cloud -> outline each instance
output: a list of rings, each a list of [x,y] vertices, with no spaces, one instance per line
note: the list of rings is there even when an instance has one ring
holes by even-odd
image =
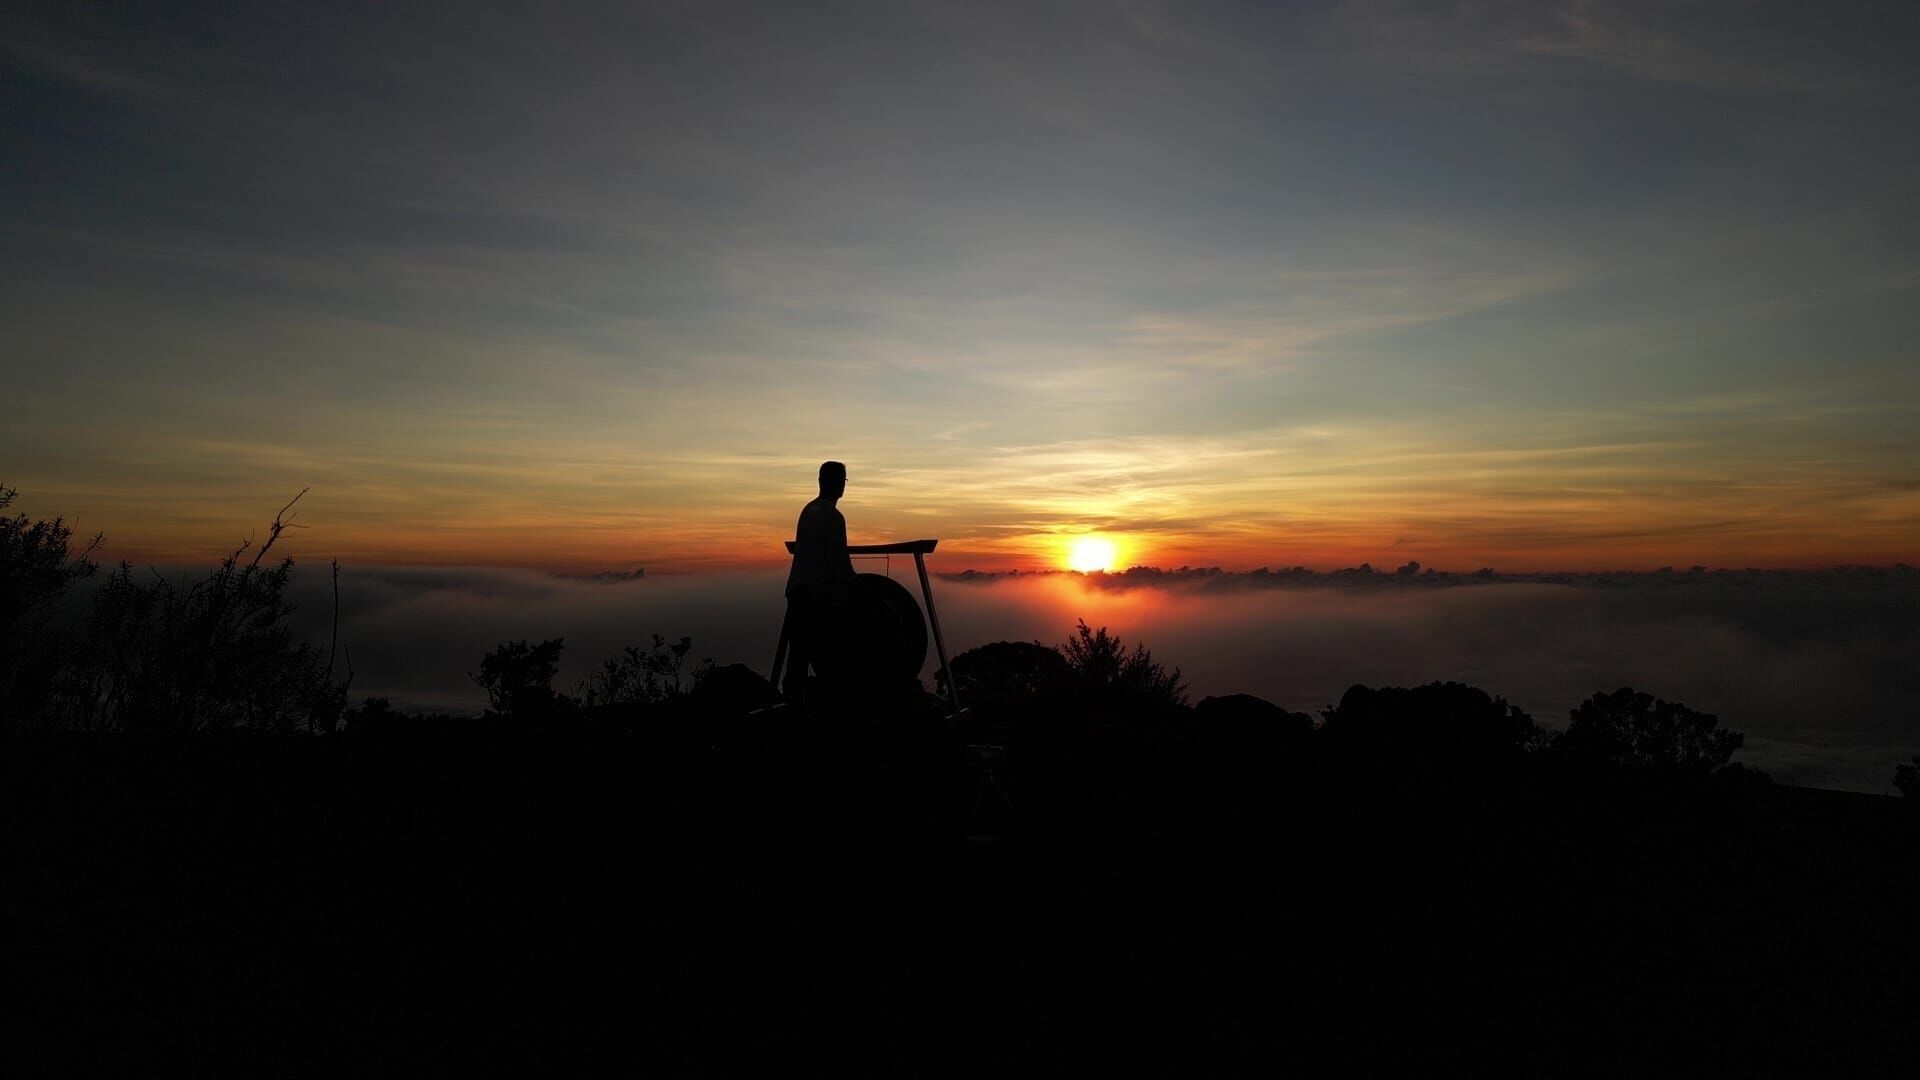
[[[1579,0],[1572,2],[1410,3],[1405,0],[1351,0],[1341,5],[1334,24],[1403,62],[1454,73],[1512,77],[1528,59],[1581,63],[1635,79],[1721,90],[1804,93],[1829,91],[1851,81],[1851,74],[1813,65],[1806,56],[1767,46],[1778,44],[1735,29],[1754,5],[1737,3],[1698,5],[1690,12],[1678,5]]]
[[[0,40],[0,55],[13,63],[33,71],[78,85],[91,91],[140,95],[163,95],[175,92],[173,88],[115,59],[104,58],[85,40],[66,34],[36,30],[30,26],[10,24],[8,34]]]
[[[1750,740],[1740,757],[1789,783],[1885,792],[1893,766],[1920,749],[1920,632],[1910,614],[1920,603],[1920,571],[1841,570],[1797,573],[1612,574],[1434,584],[1192,572],[1104,579],[1055,574],[937,580],[935,588],[946,638],[956,651],[997,640],[1063,641],[1078,617],[1149,645],[1159,660],[1182,668],[1196,695],[1247,692],[1307,712],[1331,705],[1350,684],[1407,685],[1458,679],[1509,698],[1550,726],[1564,724],[1568,710],[1594,692],[1629,686],[1714,713]],[[691,635],[694,655],[768,670],[783,611],[779,573],[650,576],[613,587],[526,571],[385,568],[349,570],[342,577],[341,639],[353,651],[357,694],[378,694],[427,708],[478,709],[483,696],[464,676],[501,640],[565,637],[563,687],[629,643]],[[324,573],[296,572],[302,630],[324,641],[332,616]],[[892,569],[912,587],[911,569],[898,562]]]

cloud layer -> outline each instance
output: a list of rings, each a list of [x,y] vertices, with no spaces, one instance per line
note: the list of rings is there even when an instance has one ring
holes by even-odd
[[[1585,695],[1628,685],[1714,713],[1749,737],[1742,759],[1773,771],[1782,782],[1886,792],[1893,765],[1920,750],[1920,631],[1911,614],[1920,603],[1920,573],[1853,572],[1704,576],[1690,583],[1648,575],[1618,577],[1610,586],[1503,582],[1452,587],[1268,585],[1203,576],[1116,587],[1064,574],[935,583],[944,627],[956,651],[999,639],[1062,641],[1079,617],[1148,644],[1163,662],[1181,667],[1197,696],[1247,691],[1302,711],[1329,706],[1350,684],[1400,685],[1455,678],[1505,696],[1553,726]],[[768,669],[782,613],[779,577],[757,574],[661,576],[605,585],[518,570],[356,569],[343,576],[341,635],[353,651],[357,693],[385,695],[415,706],[472,710],[483,698],[465,677],[488,648],[509,638],[566,637],[565,684],[626,643],[691,634],[696,655]],[[318,636],[331,615],[322,575],[310,574],[299,583],[303,623]]]

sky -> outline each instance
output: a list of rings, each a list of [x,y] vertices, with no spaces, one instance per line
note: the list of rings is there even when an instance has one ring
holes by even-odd
[[[9,4],[0,19],[0,482],[21,489],[16,509],[108,533],[107,557],[189,565],[231,548],[304,487],[295,555],[356,565],[691,571],[775,566],[821,459],[846,461],[854,541],[938,536],[943,569],[1055,566],[1082,534],[1111,537],[1119,564],[1332,567],[1362,562],[1519,570],[1920,563],[1920,141],[1913,137],[1920,9],[1906,3],[1362,3],[137,5]]]

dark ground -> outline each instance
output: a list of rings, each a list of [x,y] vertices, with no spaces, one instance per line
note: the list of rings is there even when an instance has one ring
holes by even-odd
[[[845,1072],[1439,1073],[1912,1075],[1920,984],[1920,813],[1894,799],[1784,788],[1670,788],[1536,774],[1475,785],[1326,776],[1256,761],[1169,769],[1146,753],[1072,769],[1005,771],[1017,813],[973,812],[977,777],[949,755],[881,770],[834,746],[785,741],[727,754],[627,737],[446,739],[337,737],[157,741],[67,738],[1,742],[10,1076],[119,1070],[284,1073],[590,1072],[743,1073],[816,1068]]]

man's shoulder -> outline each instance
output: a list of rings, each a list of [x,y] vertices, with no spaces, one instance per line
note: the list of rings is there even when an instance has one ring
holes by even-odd
[[[834,506],[816,499],[803,507],[799,519],[799,526],[803,528],[814,527],[825,527],[837,522],[844,525],[844,517]]]

